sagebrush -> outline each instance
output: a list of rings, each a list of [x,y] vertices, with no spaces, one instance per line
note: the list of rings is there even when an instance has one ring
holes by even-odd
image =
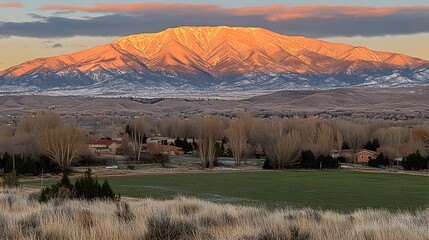
[[[331,211],[319,211],[311,209],[286,209],[271,211],[261,208],[215,204],[196,199],[179,197],[173,200],[163,201],[158,201],[150,199],[130,200],[120,202],[104,201],[54,200],[41,205],[32,194],[14,190],[0,193],[0,239],[145,239],[245,239],[249,240],[270,239],[375,239],[380,240],[429,239],[429,209],[419,211],[414,213],[402,212],[393,213],[383,210],[358,210],[349,214],[343,214]]]

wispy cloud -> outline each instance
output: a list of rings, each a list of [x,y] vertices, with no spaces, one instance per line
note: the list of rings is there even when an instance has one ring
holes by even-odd
[[[15,36],[48,38],[55,37],[90,36],[120,36],[145,32],[157,32],[171,27],[184,26],[214,26],[218,25],[262,27],[289,35],[302,35],[312,37],[352,36],[375,36],[429,32],[429,6],[381,7],[351,6],[344,5],[336,6],[309,6],[293,6],[281,5],[228,8],[213,4],[163,3],[137,3],[135,4],[100,4],[87,6],[46,5],[39,9],[45,11],[76,11],[105,13],[101,16],[84,18],[62,17],[54,14],[49,17],[35,15],[34,21],[26,22],[0,22],[0,37]]]
[[[0,8],[8,8],[19,7],[23,7],[23,4],[19,2],[9,2],[5,3],[0,3]]]
[[[47,40],[45,41],[44,41],[41,43],[43,48],[63,48],[64,46],[63,44],[59,43],[53,43],[55,42],[51,40]]]
[[[60,10],[94,12],[104,12],[117,13],[121,12],[136,13],[151,13],[155,12],[162,13],[168,13],[173,15],[202,13],[206,14],[215,15],[242,16],[260,16],[270,21],[278,21],[308,18],[317,18],[328,19],[348,17],[378,17],[404,13],[429,13],[429,6],[410,6],[388,7],[357,6],[345,5],[312,5],[294,6],[282,5],[260,6],[232,8],[225,8],[220,5],[212,4],[165,3],[153,3],[115,4],[98,4],[91,6],[63,5],[47,5],[43,6],[38,10]]]
[[[62,48],[65,46],[61,45],[63,44],[57,43],[53,45],[52,44],[52,48]]]
[[[73,11],[98,12],[142,12],[140,13],[149,12],[171,12],[184,14],[189,13],[195,13],[195,11],[212,12],[218,12],[223,10],[219,5],[213,4],[199,4],[177,3],[162,3],[153,2],[149,3],[145,3],[123,4],[98,4],[91,6],[65,5],[47,5],[43,6],[38,10],[51,10],[62,11],[66,10]]]

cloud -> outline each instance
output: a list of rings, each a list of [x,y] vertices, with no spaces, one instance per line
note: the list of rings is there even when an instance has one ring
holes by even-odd
[[[26,15],[34,19],[44,19],[48,18],[45,16],[33,13],[30,13]]]
[[[293,6],[279,5],[255,7],[226,8],[213,4],[181,4],[151,3],[140,3],[136,4],[102,4],[91,6],[69,6],[49,5],[42,7],[42,10],[65,11],[106,12],[102,16],[79,18],[63,17],[55,15],[28,22],[0,22],[0,37],[15,36],[47,38],[82,36],[120,36],[146,32],[158,32],[170,27],[187,26],[214,26],[219,25],[263,27],[281,33],[289,35],[302,35],[310,37],[357,36],[376,36],[402,34],[411,34],[429,32],[429,6],[399,7],[378,7],[340,6]]]
[[[71,14],[75,12],[70,10],[69,10],[66,10],[62,11],[58,11],[51,14],[56,15],[58,15],[56,16]]]
[[[64,47],[63,44],[59,43],[54,43],[54,41],[50,40],[46,40],[41,42],[43,48],[62,48]]]
[[[23,7],[23,4],[18,2],[10,2],[6,3],[0,3],[0,8],[8,8],[19,7]]]
[[[62,44],[58,43],[55,44],[50,47],[53,48],[61,48],[64,46]]]
[[[410,6],[388,7],[357,6],[347,5],[314,5],[290,6],[281,4],[277,5],[230,8],[225,8],[220,5],[214,4],[199,4],[177,3],[159,3],[153,2],[151,3],[117,4],[98,4],[91,6],[61,5],[46,5],[38,9],[44,11],[48,10],[96,12],[123,13],[154,13],[152,12],[172,14],[176,15],[181,14],[193,14],[197,13],[202,14],[218,15],[237,16],[260,16],[269,21],[279,21],[296,19],[317,18],[327,19],[349,17],[376,17],[387,16],[402,13],[429,13],[429,6]]]
[[[195,13],[195,11],[204,12],[215,12],[222,11],[222,9],[219,5],[213,4],[199,4],[177,3],[163,3],[152,2],[148,3],[121,4],[98,4],[91,6],[84,6],[62,5],[47,5],[43,6],[38,10],[48,10],[63,11],[67,10],[72,11],[99,12],[138,12],[142,13],[147,12],[174,12],[175,14],[179,13],[182,14]]]

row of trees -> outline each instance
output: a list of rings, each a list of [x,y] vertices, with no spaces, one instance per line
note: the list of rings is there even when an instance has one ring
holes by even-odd
[[[17,167],[26,164],[31,164],[40,165],[35,167],[38,171],[42,168],[50,166],[50,163],[46,163],[43,157],[47,157],[56,163],[62,169],[66,169],[70,167],[71,163],[79,157],[86,149],[87,138],[86,133],[78,128],[66,127],[59,116],[54,114],[40,114],[38,115],[26,117],[20,120],[16,127],[3,127],[0,131],[0,153],[5,154],[2,159],[5,165],[2,168],[8,170],[8,165],[12,157],[12,173],[16,174]]]
[[[373,150],[381,150],[385,156],[391,159],[408,156],[413,153],[427,154],[425,146],[429,135],[429,124],[423,124],[411,127],[385,121],[367,121],[357,122],[337,120],[299,119],[262,119],[254,118],[248,113],[244,113],[235,119],[212,117],[197,117],[190,119],[181,119],[177,118],[161,119],[145,117],[128,121],[124,136],[129,145],[136,160],[140,160],[143,145],[148,137],[159,135],[180,139],[184,137],[194,138],[201,161],[202,166],[210,168],[214,166],[220,143],[220,139],[226,138],[226,144],[232,155],[237,166],[241,165],[247,158],[255,153],[264,154],[275,169],[281,169],[294,166],[299,162],[303,151],[311,151],[316,159],[320,156],[328,156],[333,148],[341,152],[346,145],[354,154],[363,147]],[[68,168],[87,148],[85,143],[87,139],[86,133],[78,128],[67,127],[58,115],[50,114],[43,114],[24,118],[20,120],[16,127],[0,127],[0,153],[8,152],[13,159],[17,156],[21,159],[25,159],[31,155],[45,155],[57,163],[63,169]],[[189,146],[185,143],[178,141],[184,148]],[[16,169],[14,160],[11,168]]]
[[[230,120],[225,118],[207,117],[199,117],[191,119],[180,119],[176,118],[166,119],[143,118],[136,120],[128,126],[132,129],[129,139],[134,139],[134,146],[138,147],[142,142],[141,136],[161,135],[175,138],[180,137],[192,137],[196,139],[201,162],[204,167],[214,167],[217,146],[221,138],[226,137],[228,147],[231,152],[237,166],[241,165],[246,158],[256,152],[262,152],[269,160],[274,168],[281,169],[296,165],[299,161],[302,152],[307,150],[312,152],[316,158],[329,155],[331,150],[335,149],[341,152],[346,145],[353,153],[364,147],[374,151],[378,149],[382,151],[385,156],[391,159],[402,158],[418,151],[422,154],[426,154],[426,145],[429,134],[429,123],[411,127],[407,126],[399,126],[395,123],[384,121],[367,121],[357,122],[338,120],[296,119],[261,119],[253,118],[249,113],[243,113],[238,118]]]

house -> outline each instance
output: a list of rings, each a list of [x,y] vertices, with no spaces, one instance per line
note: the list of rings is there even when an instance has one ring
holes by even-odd
[[[94,141],[89,141],[87,144],[90,150],[91,151],[97,154],[116,154],[117,150],[122,144],[122,140],[92,140]]]
[[[330,152],[330,156],[334,158],[342,157],[348,160],[351,160],[353,155],[352,150],[350,149],[346,149],[339,151],[335,149],[332,149]]]
[[[377,152],[365,149],[362,149],[355,154],[355,158],[357,163],[368,163],[369,160],[377,158],[377,157],[379,153]]]
[[[175,140],[174,138],[162,137],[152,137],[147,139],[147,143],[151,143],[166,144],[174,144]]]

